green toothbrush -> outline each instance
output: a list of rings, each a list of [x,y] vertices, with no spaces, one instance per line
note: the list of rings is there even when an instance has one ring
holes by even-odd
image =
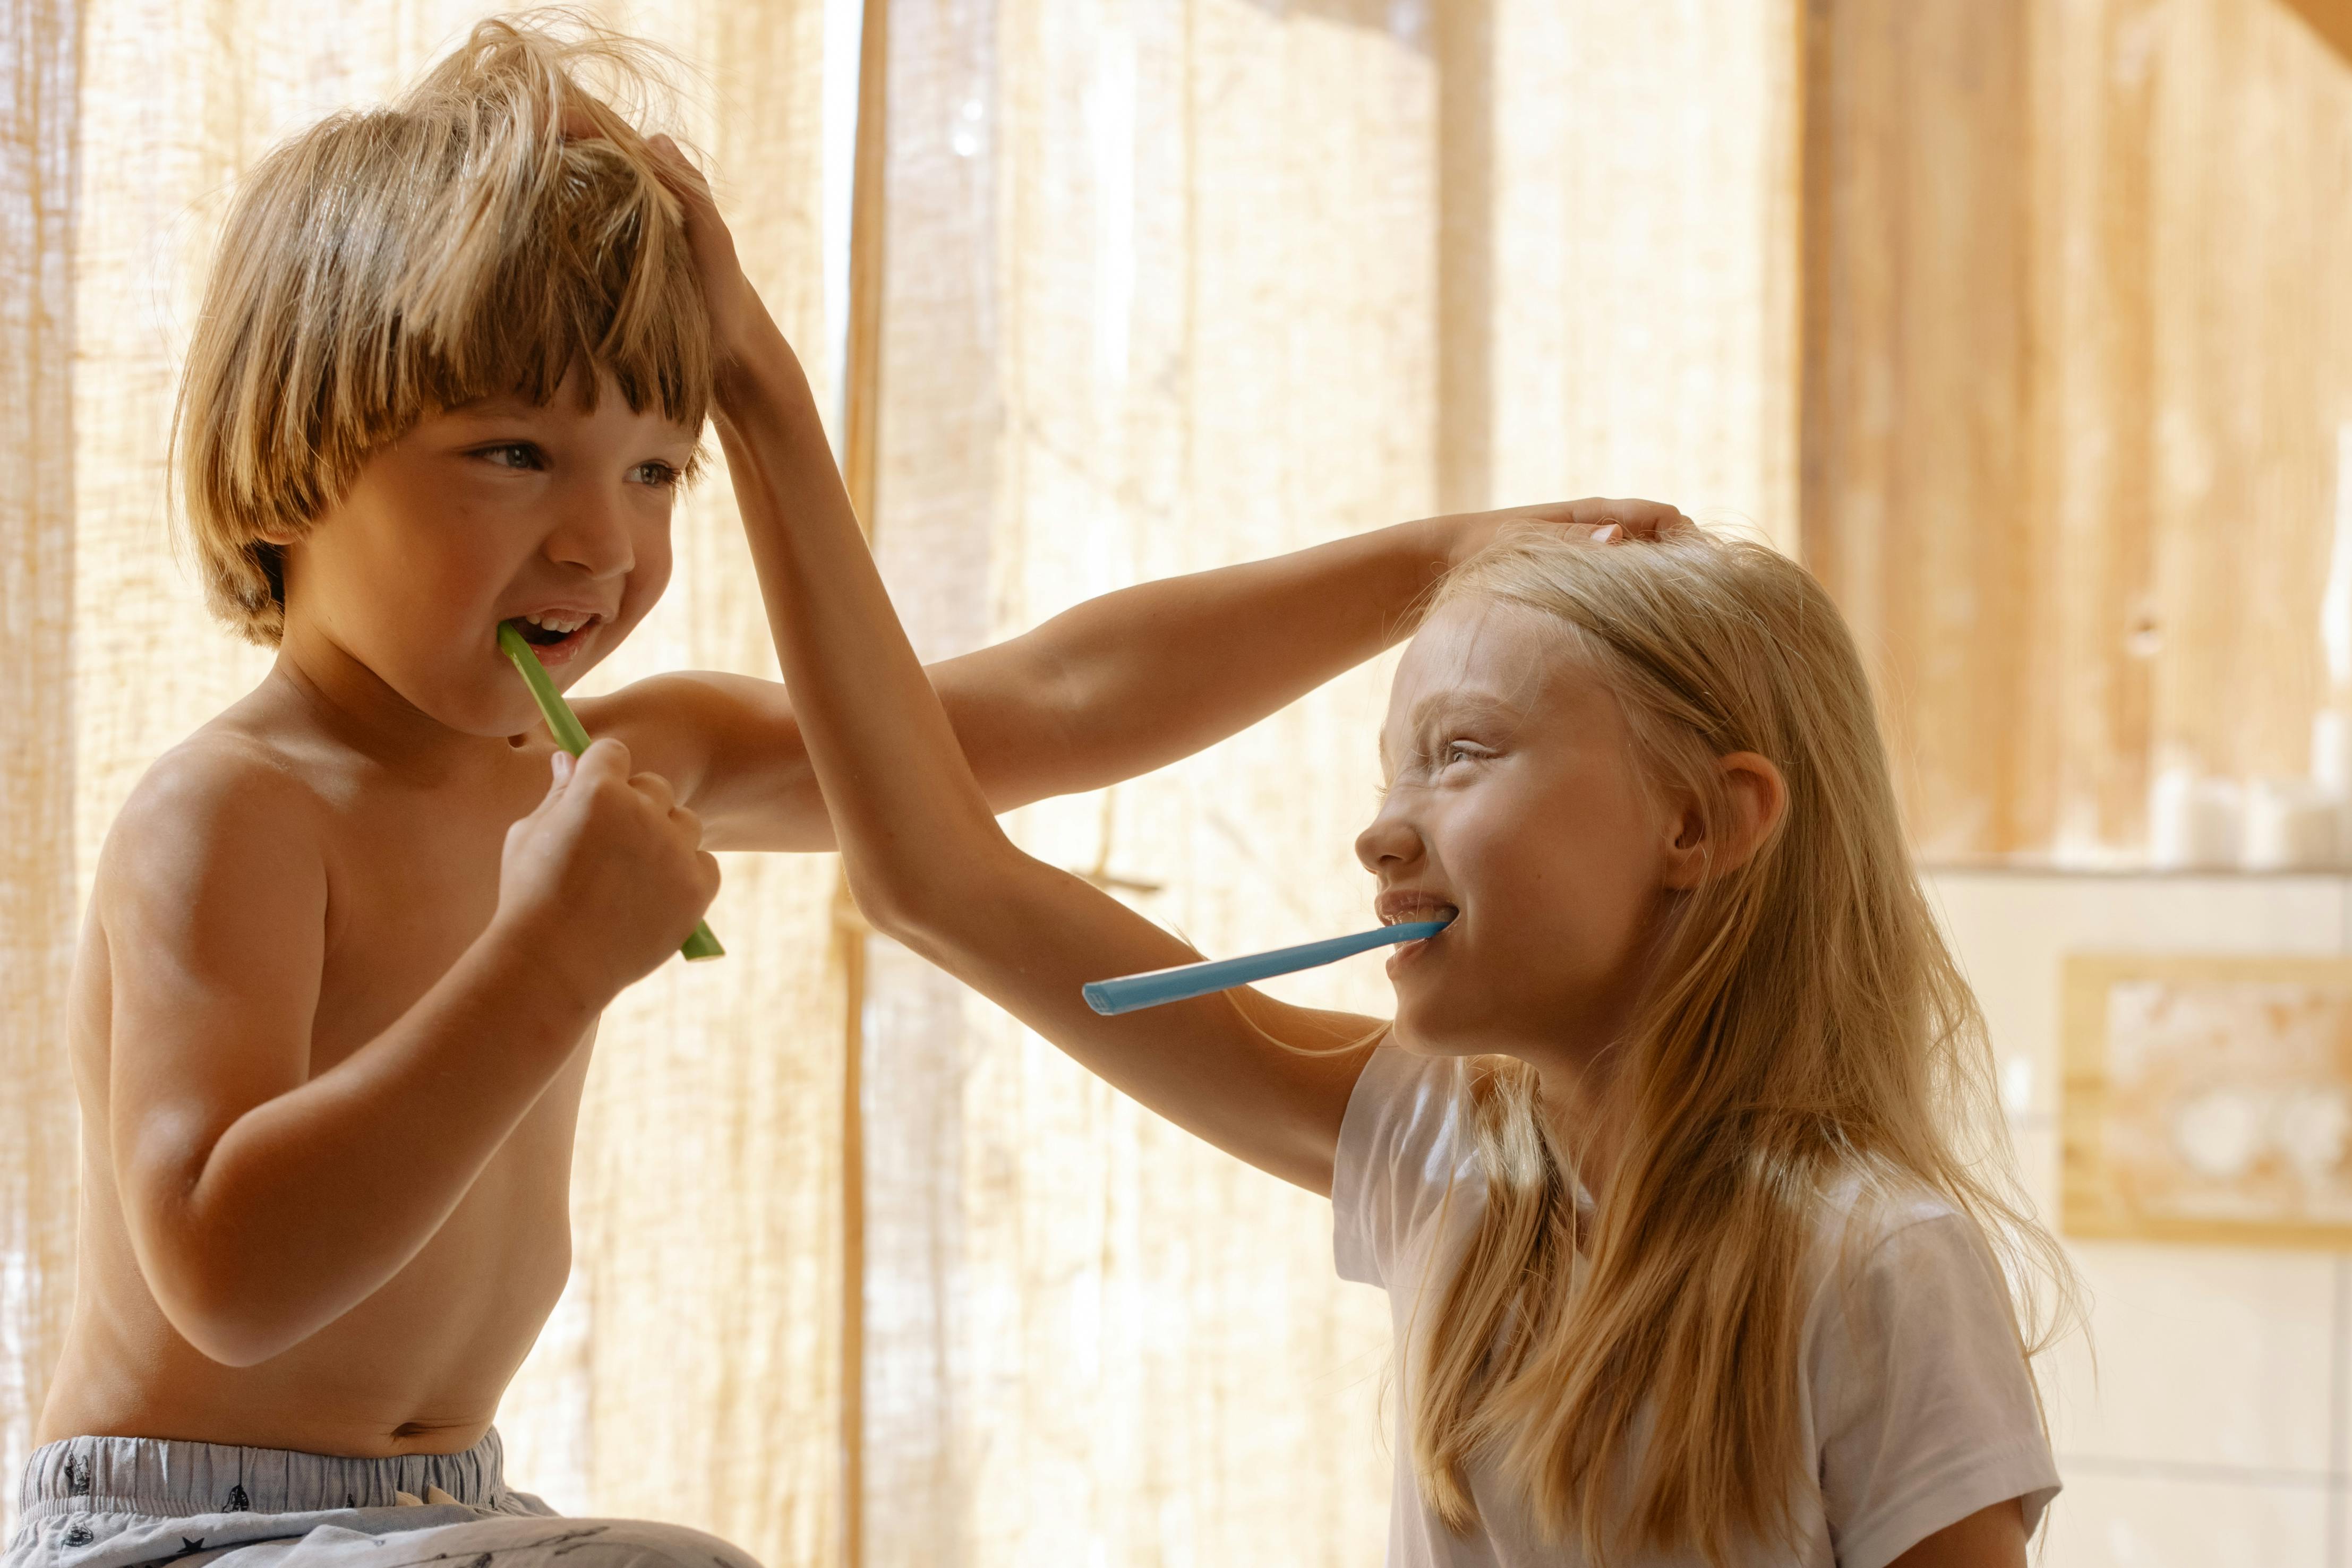
[[[575,758],[588,747],[591,738],[527,643],[511,622],[501,622],[498,634],[499,647],[516,667],[534,697],[557,744]],[[725,950],[705,922],[699,922],[679,949],[689,962],[723,957]]]

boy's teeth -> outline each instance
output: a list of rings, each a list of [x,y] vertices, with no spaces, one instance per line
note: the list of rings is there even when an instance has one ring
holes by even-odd
[[[529,614],[522,618],[529,623],[541,630],[560,634],[568,634],[585,623],[587,617],[551,614]]]

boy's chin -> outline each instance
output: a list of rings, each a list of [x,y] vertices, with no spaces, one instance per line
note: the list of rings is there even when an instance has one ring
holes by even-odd
[[[544,720],[520,677],[509,673],[509,680],[483,690],[436,694],[422,700],[412,695],[409,704],[428,719],[454,734],[480,738],[508,739],[533,732],[545,733]]]

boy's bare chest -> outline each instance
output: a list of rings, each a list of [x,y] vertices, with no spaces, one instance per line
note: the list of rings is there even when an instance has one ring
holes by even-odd
[[[326,933],[318,1009],[312,1033],[312,1073],[324,1071],[392,1026],[444,978],[489,927],[498,908],[500,858],[507,829],[538,802],[536,792],[501,791],[486,800],[442,800],[403,793],[354,800],[343,814],[351,828],[337,846],[329,868]]]

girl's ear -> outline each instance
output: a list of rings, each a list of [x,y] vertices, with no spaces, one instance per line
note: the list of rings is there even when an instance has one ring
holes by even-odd
[[[1667,850],[1665,885],[1685,890],[1744,864],[1771,834],[1788,808],[1786,782],[1778,767],[1760,754],[1742,751],[1717,758],[1729,817],[1721,832],[1710,835],[1697,800],[1683,798],[1667,825],[1672,835]]]

